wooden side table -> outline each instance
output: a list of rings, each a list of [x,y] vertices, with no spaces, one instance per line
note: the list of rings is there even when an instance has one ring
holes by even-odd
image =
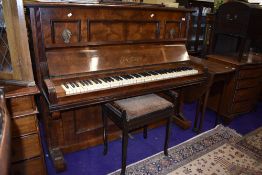
[[[219,99],[217,105],[216,120],[215,124],[217,124],[219,117],[220,119],[219,113],[221,109],[223,96],[226,89],[226,86],[229,81],[233,76],[235,69],[234,67],[228,66],[218,63],[209,61],[205,59],[201,59],[196,57],[190,57],[191,60],[196,63],[201,64],[208,68],[209,79],[207,84],[203,87],[203,91],[204,91],[203,95],[199,98],[197,106],[195,119],[194,124],[194,131],[198,132],[198,133],[202,131],[204,117],[209,95],[210,95],[210,91],[215,88],[220,89],[220,92],[217,94]],[[220,87],[215,87],[218,83]]]

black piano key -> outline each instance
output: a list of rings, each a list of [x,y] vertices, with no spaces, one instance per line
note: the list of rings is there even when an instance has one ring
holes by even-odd
[[[110,77],[108,77],[111,82],[115,82],[113,81],[115,80]]]
[[[108,81],[106,82],[111,82],[111,79],[110,81],[109,77],[104,78]]]
[[[159,74],[154,71],[150,71],[150,74],[154,75],[158,75]]]
[[[84,86],[85,86],[85,84],[81,79],[80,81],[81,85]]]
[[[73,82],[68,83],[74,88],[75,88],[75,86]]]
[[[136,78],[138,78],[138,75],[134,74],[132,74],[130,75]]]
[[[121,81],[125,79],[124,78],[120,76],[118,76]]]
[[[79,87],[79,85],[75,82],[72,83],[77,87]]]
[[[120,76],[117,76],[120,81],[122,81],[124,79]]]
[[[126,75],[121,75],[120,77],[125,80],[126,80],[128,79],[124,76]]]
[[[86,85],[90,85],[90,84],[87,80],[83,80],[83,81]]]
[[[107,82],[106,78],[102,78],[100,79],[103,83],[107,83]]]
[[[141,75],[137,73],[136,75],[138,78],[143,77]]]
[[[129,75],[126,75],[128,79],[133,79],[133,77]]]
[[[100,83],[96,80],[98,79],[92,79],[92,80],[95,84],[99,84]]]
[[[65,84],[63,84],[68,90],[69,87],[66,82]]]
[[[134,75],[130,74],[129,76],[133,79],[136,78]]]
[[[100,79],[96,79],[99,84],[102,84],[102,81]]]
[[[136,74],[131,74],[132,77],[137,78],[138,78],[138,75]]]
[[[118,81],[119,80],[115,77],[117,76],[113,76],[111,77],[114,81]]]

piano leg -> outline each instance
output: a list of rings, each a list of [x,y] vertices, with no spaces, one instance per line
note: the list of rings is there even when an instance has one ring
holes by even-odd
[[[65,162],[62,151],[61,152],[60,148],[49,148],[49,151],[51,158],[52,161],[54,166],[57,173],[65,171],[67,168],[66,162]]]
[[[183,90],[181,89],[175,89],[174,91],[178,94],[178,98],[179,104],[177,106],[176,112],[177,111],[173,118],[173,121],[180,127],[184,129],[189,129],[191,126],[191,121],[188,120],[184,117],[183,112],[184,99],[183,94]]]

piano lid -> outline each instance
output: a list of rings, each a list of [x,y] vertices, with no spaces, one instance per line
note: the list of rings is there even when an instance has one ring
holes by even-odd
[[[49,70],[50,77],[78,74],[100,71],[106,71],[118,69],[123,69],[153,65],[157,65],[177,62],[181,62],[188,61],[189,57],[186,49],[184,45],[125,45],[119,46],[106,46],[98,47],[76,48],[53,50],[46,52],[47,61]]]

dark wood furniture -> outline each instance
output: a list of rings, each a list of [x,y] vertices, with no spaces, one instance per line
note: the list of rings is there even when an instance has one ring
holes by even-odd
[[[232,79],[227,83],[226,89],[223,95],[222,99],[223,103],[219,112],[216,107],[219,101],[219,97],[211,92],[210,98],[208,104],[208,106],[218,112],[222,116],[229,122],[237,115],[249,112],[253,109],[259,97],[261,90],[262,65],[262,54],[255,55],[257,54],[249,54],[247,60],[238,61],[238,58],[234,57],[230,57],[218,55],[208,55],[207,58],[210,61],[219,63],[228,66],[235,68],[235,72]]]
[[[191,16],[191,22],[187,44],[187,48],[190,55],[199,56],[203,56],[205,52],[205,45],[206,35],[208,31],[207,24],[208,17],[207,14],[213,11],[214,6],[214,2],[213,2],[209,0],[177,0],[180,4],[185,6],[185,7],[193,9],[194,11]]]
[[[2,84],[4,86],[6,94],[6,100],[7,108],[10,113],[11,125],[11,134],[12,132],[11,141],[11,174],[17,174],[36,175],[34,174],[45,175],[46,173],[46,169],[45,165],[44,156],[41,143],[37,117],[38,112],[37,107],[35,103],[35,96],[40,93],[37,87],[27,87]]]
[[[262,59],[261,53],[262,53],[261,45],[262,39],[262,21],[260,20],[262,16],[262,8],[256,5],[249,4],[235,1],[226,3],[220,6],[215,16],[214,28],[209,55],[206,56],[209,61],[220,63],[225,64],[223,65],[234,67],[235,69],[234,77],[227,84],[226,89],[223,95],[223,104],[219,113],[221,115],[228,121],[230,121],[237,115],[249,112],[254,108],[260,92],[261,91]],[[217,111],[216,107],[220,98],[211,92],[210,99],[208,103],[208,106]]]
[[[39,98],[40,110],[45,128],[50,155],[57,170],[62,172],[66,167],[62,153],[72,152],[102,143],[101,103],[112,101],[124,98],[152,93],[170,89],[202,83],[207,79],[204,68],[196,64],[191,64],[185,46],[188,30],[191,10],[180,8],[168,8],[151,5],[117,4],[94,4],[58,3],[32,3],[25,3],[30,15],[30,26],[32,39],[34,70],[36,74],[36,78],[42,94]],[[199,72],[195,75],[131,85],[115,88],[110,88],[99,91],[71,94],[67,94],[61,85],[80,82],[99,78],[105,80],[109,77],[167,69],[174,69],[185,66],[193,68]],[[119,131],[110,121],[109,126],[109,139],[114,139],[118,137]]]
[[[1,25],[0,26],[1,30],[0,39],[0,79],[3,81],[15,84],[18,84],[26,86],[29,85],[35,85],[30,55],[28,39],[26,24],[24,11],[23,4],[23,0],[9,0],[7,1],[2,1],[0,8],[0,14],[1,18],[0,21]]]
[[[0,163],[0,175],[8,175],[10,172],[10,156],[11,140],[11,136],[10,117],[8,111],[6,107],[5,96],[3,89],[1,87],[0,92]]]
[[[194,62],[204,65],[208,70],[208,81],[206,84],[202,85],[195,86],[194,89],[189,87],[185,91],[185,99],[188,99],[193,97],[198,100],[197,101],[197,105],[196,114],[194,122],[194,131],[195,131],[199,133],[202,131],[204,116],[205,118],[205,112],[207,105],[208,99],[210,95],[210,91],[212,91],[213,95],[215,95],[218,97],[218,101],[217,106],[214,106],[217,112],[216,113],[216,119],[215,124],[216,126],[220,118],[219,114],[222,109],[222,104],[224,103],[223,99],[224,99],[223,95],[225,95],[226,88],[228,83],[233,79],[235,71],[235,68],[229,65],[225,65],[220,63],[210,61],[205,59],[201,59],[196,57],[191,56],[190,59]],[[195,94],[197,94],[197,97],[194,97],[194,93]]]
[[[144,127],[144,138],[147,138],[147,126],[152,123],[161,120],[166,119],[166,131],[164,149],[164,153],[167,157],[168,153],[168,145],[170,134],[171,126],[171,122],[174,112],[174,105],[176,105],[176,96],[173,92],[174,99],[173,104],[161,97],[154,94],[150,94],[146,95],[129,98],[116,101],[102,105],[102,109],[103,113],[102,117],[103,121],[104,150],[104,154],[107,154],[108,147],[107,138],[107,116],[122,130],[122,163],[121,174],[125,175],[127,154],[128,134],[130,132]]]
[[[246,57],[250,50],[257,52],[262,52],[262,45],[261,47],[262,39],[262,9],[259,5],[255,5],[238,1],[231,1],[221,5],[217,12],[215,16],[214,30],[213,34],[211,50],[211,54],[225,55],[230,56],[237,57],[239,62],[244,57]]]

